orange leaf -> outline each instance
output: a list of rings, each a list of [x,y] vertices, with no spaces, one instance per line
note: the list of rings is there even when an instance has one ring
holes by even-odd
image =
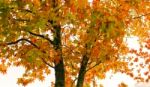
[[[136,58],[135,57],[134,62],[138,62],[138,58]]]
[[[148,71],[144,73],[144,75],[148,75],[149,72]]]

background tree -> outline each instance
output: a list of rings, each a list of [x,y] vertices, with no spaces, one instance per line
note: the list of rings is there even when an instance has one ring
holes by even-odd
[[[144,33],[149,31],[149,26],[144,26],[149,24],[149,22],[145,22],[149,19],[149,4],[150,2],[145,0],[134,0],[130,1],[118,0],[93,0],[93,2],[89,3],[88,0],[40,0],[0,0],[0,48],[0,59],[1,61],[0,70],[2,73],[6,73],[8,67],[12,65],[19,66],[24,66],[26,70],[22,77],[18,79],[18,84],[26,85],[32,82],[37,78],[44,81],[44,73],[49,74],[52,67],[55,71],[55,87],[68,87],[75,86],[80,87],[85,86],[89,86],[92,81],[96,84],[95,78],[99,78],[101,79],[105,78],[105,73],[111,69],[115,72],[131,73],[131,71],[126,60],[125,56],[129,51],[124,40],[127,35],[135,34],[143,39]],[[140,34],[136,33],[139,32]]]

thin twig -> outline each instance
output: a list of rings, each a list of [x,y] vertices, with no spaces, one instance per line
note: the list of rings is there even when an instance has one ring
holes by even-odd
[[[141,15],[139,16],[131,18],[134,19],[140,18],[144,16],[150,15],[150,13],[148,13],[146,14]]]
[[[73,85],[78,78],[76,77],[73,81],[71,85],[71,87],[73,87]]]
[[[54,66],[53,66],[47,62],[44,58],[41,58],[44,63],[50,67],[54,68]]]
[[[86,72],[97,66],[103,62],[100,61],[93,66],[87,69]]]
[[[28,19],[23,19],[19,18],[21,19],[15,19],[14,17],[14,20],[19,21],[23,21],[30,22],[32,20]]]
[[[37,36],[47,40],[48,41],[52,44],[53,44],[53,41],[43,35],[37,34],[30,31],[27,31],[32,35]]]

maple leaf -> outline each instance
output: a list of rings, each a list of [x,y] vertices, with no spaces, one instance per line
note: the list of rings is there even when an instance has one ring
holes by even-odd
[[[123,82],[119,84],[118,87],[129,87],[124,83]]]
[[[6,74],[7,70],[7,67],[4,65],[0,65],[0,72],[3,72],[1,73]]]

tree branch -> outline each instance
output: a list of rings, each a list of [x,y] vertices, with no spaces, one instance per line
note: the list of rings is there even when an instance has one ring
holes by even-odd
[[[27,9],[22,10],[30,13],[34,14],[36,13],[28,9]]]
[[[150,13],[146,13],[148,14],[139,15],[141,16],[133,17],[133,19],[135,19],[140,18],[144,16],[150,15]]]
[[[87,69],[86,72],[97,66],[101,63],[103,62],[100,61],[93,66]]]
[[[37,34],[30,31],[28,31],[30,34],[35,36],[40,37],[47,40],[48,41],[52,44],[53,44],[53,41],[43,35]]]
[[[76,76],[75,78],[72,82],[71,87],[73,87],[73,85],[78,78]]]
[[[47,65],[52,68],[53,68],[55,67],[51,65],[43,58],[41,58],[43,62]]]
[[[35,48],[40,49],[39,47],[29,40],[24,38],[20,38],[22,39],[18,39],[17,41],[6,43],[6,45],[11,45],[19,43],[21,41],[25,41],[29,43],[35,47]],[[47,61],[43,58],[41,58],[44,63],[49,66],[53,68],[55,68],[53,66],[46,62]],[[44,53],[46,52],[41,51]]]
[[[35,47],[35,48],[40,49],[38,46],[31,41],[27,39],[24,38],[20,38],[22,39],[19,39],[13,42],[9,42],[5,44],[7,45],[11,45],[19,43],[21,41],[25,41],[29,43]],[[44,58],[41,58],[44,63],[49,66],[53,68],[55,68],[47,62],[46,61]],[[46,53],[44,51],[41,52]]]
[[[29,43],[34,46],[34,47],[39,49],[39,47],[31,41],[27,39],[23,38],[19,39],[13,42],[9,42],[5,44],[7,45],[11,45],[19,43],[21,41],[25,41]]]
[[[32,20],[28,19],[20,19],[22,18],[15,19],[14,17],[14,20],[19,21],[23,21],[30,22]]]

